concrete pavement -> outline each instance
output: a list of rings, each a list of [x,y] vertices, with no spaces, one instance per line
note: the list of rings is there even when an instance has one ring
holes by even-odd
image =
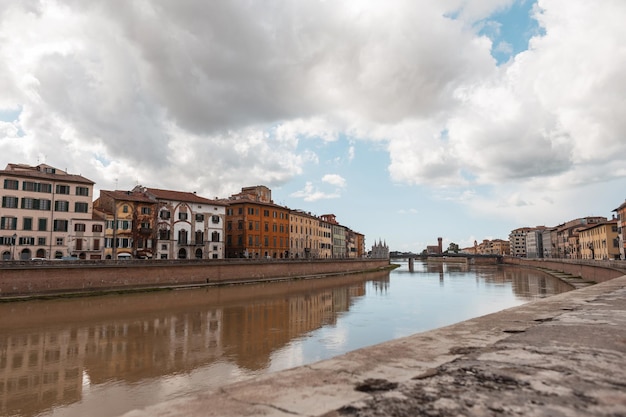
[[[354,351],[331,359],[237,383],[196,397],[179,399],[126,413],[125,417],[222,416],[322,416],[326,417],[421,416],[442,417],[455,416],[626,416],[626,275],[615,279],[446,327]]]

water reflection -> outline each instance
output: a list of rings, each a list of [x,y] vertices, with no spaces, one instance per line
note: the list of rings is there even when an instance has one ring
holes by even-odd
[[[299,365],[354,349],[393,338],[482,314],[485,306],[495,300],[491,311],[570,289],[556,279],[529,270],[488,267],[469,269],[466,265],[416,263],[413,273],[405,265],[391,273],[380,272],[327,279],[104,297],[0,304],[0,414],[27,416],[44,415],[81,416],[116,415],[163,400],[247,378],[265,372]],[[407,311],[417,306],[432,311],[433,307],[412,297],[439,297],[427,291],[432,282],[449,296],[471,299],[481,304],[467,313],[453,303],[447,310],[451,315],[439,314],[440,323],[424,312],[415,311],[418,320]],[[467,294],[470,287],[487,296],[479,299]],[[513,294],[503,305],[503,293]],[[410,321],[395,323],[396,318]],[[493,288],[503,291],[490,294]]]

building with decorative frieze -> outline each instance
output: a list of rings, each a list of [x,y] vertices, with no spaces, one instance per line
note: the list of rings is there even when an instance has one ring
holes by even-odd
[[[156,202],[156,234],[157,242],[155,250],[157,259],[223,259],[225,255],[225,232],[226,204],[222,201],[209,199],[199,196],[194,192],[185,192],[152,188],[137,185],[133,191],[143,192]]]

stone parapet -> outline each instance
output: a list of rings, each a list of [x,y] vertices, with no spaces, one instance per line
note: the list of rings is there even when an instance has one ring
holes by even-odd
[[[335,260],[241,260],[156,261],[82,261],[14,262],[3,262],[0,271],[0,299],[60,294],[95,293],[110,291],[125,291],[147,289],[215,285],[314,277],[370,271],[390,267],[389,260],[353,259]]]

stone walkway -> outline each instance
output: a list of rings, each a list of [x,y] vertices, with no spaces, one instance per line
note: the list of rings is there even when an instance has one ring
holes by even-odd
[[[325,417],[424,416],[434,417],[481,416],[626,416],[626,275],[619,278],[446,327],[351,352],[328,360],[234,384],[196,397],[175,400],[125,414],[126,417],[164,416],[321,416]]]

